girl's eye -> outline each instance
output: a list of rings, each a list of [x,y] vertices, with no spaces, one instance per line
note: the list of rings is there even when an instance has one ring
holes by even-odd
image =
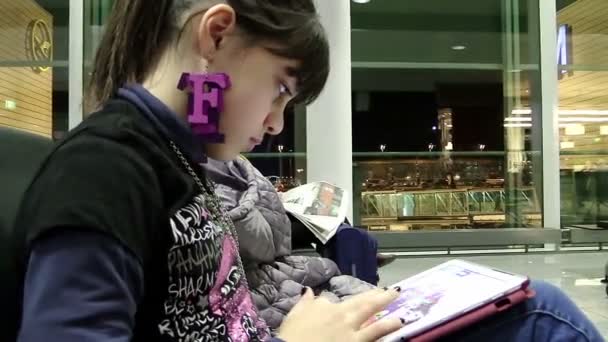
[[[287,95],[287,96],[291,97],[293,96],[291,91],[285,83],[280,83],[279,88],[279,97]]]

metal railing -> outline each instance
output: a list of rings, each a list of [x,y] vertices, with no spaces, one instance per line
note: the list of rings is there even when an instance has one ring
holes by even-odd
[[[408,191],[378,191],[362,192],[361,197],[361,216],[363,220],[378,218],[388,219],[392,218],[397,219],[436,218],[465,217],[470,217],[482,215],[505,215],[505,206],[507,194],[503,188],[490,189],[451,189]],[[540,206],[534,187],[528,187],[515,190],[522,213],[540,213]]]

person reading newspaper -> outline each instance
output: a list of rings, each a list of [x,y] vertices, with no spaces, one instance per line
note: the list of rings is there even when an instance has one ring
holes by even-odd
[[[300,186],[282,194],[281,198],[286,210],[301,222],[324,244],[335,234],[339,226],[345,221],[348,208],[347,193],[342,189],[326,182],[316,182]]]
[[[349,203],[347,191],[327,182],[314,182],[297,187],[286,192],[279,192],[280,197],[288,213],[293,217],[292,226],[294,246],[298,248],[307,248],[313,245],[318,252],[323,255],[326,244],[345,223],[349,225],[346,215]],[[396,257],[390,254],[376,253],[377,267],[383,267],[395,261]],[[375,239],[370,235],[366,233],[368,239]]]

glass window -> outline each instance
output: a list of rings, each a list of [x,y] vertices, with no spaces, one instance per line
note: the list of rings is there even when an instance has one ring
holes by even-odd
[[[68,48],[68,2],[56,0],[26,0],[20,1],[0,0],[0,39],[0,125],[23,130],[44,136],[58,138],[67,130],[68,84],[68,70],[67,66]]]
[[[403,1],[373,1],[363,4],[351,3],[353,73],[352,78],[353,96],[354,204],[356,223],[375,230],[402,230],[456,228],[542,227],[542,181],[538,1],[469,0],[453,2],[438,0]]]
[[[560,147],[561,205],[561,221],[563,226],[582,225],[593,225],[608,218],[608,145],[608,90],[606,86],[608,79],[608,26],[605,21],[608,14],[608,3],[601,0],[562,1],[557,1],[558,41],[557,45],[558,57],[558,67]]]

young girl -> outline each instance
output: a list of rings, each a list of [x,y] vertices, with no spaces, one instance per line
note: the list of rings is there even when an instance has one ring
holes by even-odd
[[[18,341],[100,341],[258,341],[270,339],[270,332],[255,310],[239,256],[232,223],[222,211],[216,194],[198,165],[204,150],[199,137],[193,133],[204,127],[205,139],[223,143],[205,145],[208,157],[227,161],[258,144],[264,134],[278,134],[282,129],[284,107],[291,102],[310,103],[321,91],[328,75],[328,45],[311,0],[117,0],[92,71],[92,95],[98,109],[59,143],[42,166],[26,195],[15,227],[22,287]],[[276,334],[286,342],[313,341],[372,341],[403,326],[399,319],[365,323],[397,297],[397,289],[376,290],[339,304],[331,304],[307,291],[283,322]],[[510,341],[598,341],[603,340],[592,325],[560,291],[545,284],[533,283],[537,297],[447,339],[451,340]],[[218,84],[206,90],[204,109],[224,107],[218,127],[212,127],[218,117],[207,116],[208,123],[194,115],[201,104],[190,100],[185,81],[209,77]],[[217,99],[222,88],[226,88],[221,102]]]
[[[189,126],[189,108],[196,107],[183,82],[192,74],[219,75],[220,88],[204,88],[208,95],[225,89],[221,103],[209,101],[204,106],[224,107],[217,127],[204,137],[217,143],[204,146],[209,157],[225,161],[253,148],[265,134],[277,134],[282,130],[284,109],[288,103],[309,103],[321,92],[328,74],[328,44],[311,0],[117,0],[93,67],[91,94],[98,109],[54,148],[26,194],[16,227],[21,248],[19,255],[24,286],[18,341],[258,341],[270,339],[271,334],[253,306],[239,254],[232,223],[222,211],[217,197],[198,164],[204,154],[202,141]],[[285,341],[372,341],[403,326],[400,320],[363,324],[375,313],[397,297],[396,289],[374,291],[342,304],[331,304],[307,291],[276,333]]]

